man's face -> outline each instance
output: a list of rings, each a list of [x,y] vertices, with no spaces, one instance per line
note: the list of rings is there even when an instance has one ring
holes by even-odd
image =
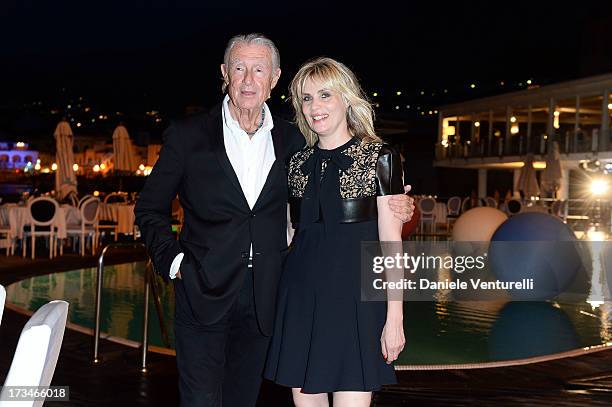
[[[224,79],[228,85],[227,89],[231,101],[234,106],[241,110],[261,109],[265,101],[269,98],[271,91],[275,86],[280,75],[280,68],[273,72],[271,52],[267,46],[256,44],[237,44],[233,48],[230,54],[229,61],[229,67],[222,63],[221,68]]]

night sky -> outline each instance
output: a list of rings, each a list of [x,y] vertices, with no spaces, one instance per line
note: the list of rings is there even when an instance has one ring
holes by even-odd
[[[4,84],[0,104],[4,106],[36,99],[53,99],[63,87],[119,109],[161,109],[167,112],[182,112],[187,105],[209,106],[219,100],[219,68],[225,43],[233,34],[256,31],[264,33],[276,42],[281,52],[282,79],[274,95],[285,94],[288,81],[302,62],[314,56],[325,55],[339,59],[354,69],[368,90],[414,92],[418,89],[463,88],[468,82],[487,83],[533,78],[543,83],[612,71],[611,13],[606,1],[563,4],[559,2],[453,2],[452,6],[437,2],[398,2],[404,7],[383,1],[370,1],[361,6],[354,2],[303,2],[288,7],[284,2],[267,0],[238,3],[234,1],[116,1],[68,3],[4,0],[1,7],[0,37],[2,42],[2,60],[0,72]]]

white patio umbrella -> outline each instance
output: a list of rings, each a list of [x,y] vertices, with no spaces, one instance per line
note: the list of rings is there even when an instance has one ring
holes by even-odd
[[[534,196],[539,196],[540,192],[540,188],[539,188],[535,170],[533,167],[534,158],[532,153],[529,153],[526,158],[524,165],[521,170],[519,179],[517,189],[524,192],[526,199]]]
[[[57,199],[61,200],[71,193],[77,193],[77,183],[76,176],[73,169],[74,162],[73,143],[73,134],[68,121],[62,120],[57,124],[54,134],[56,142],[56,159],[57,169],[55,173],[55,186]]]
[[[132,144],[126,127],[120,124],[115,129],[112,137],[113,141],[114,167],[115,170],[128,171],[136,171],[137,166]]]
[[[554,195],[559,187],[561,186],[562,173],[558,143],[556,141],[549,145],[546,161],[546,167],[542,174],[541,183],[542,189]]]

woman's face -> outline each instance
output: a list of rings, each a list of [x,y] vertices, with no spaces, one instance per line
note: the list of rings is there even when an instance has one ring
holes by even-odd
[[[302,112],[310,128],[320,137],[324,137],[338,134],[340,132],[348,132],[348,128],[346,118],[346,112],[347,106],[341,95],[335,91],[324,87],[320,81],[309,79],[305,81],[302,91]]]

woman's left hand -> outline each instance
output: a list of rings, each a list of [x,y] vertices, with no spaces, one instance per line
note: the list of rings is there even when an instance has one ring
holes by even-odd
[[[381,337],[381,345],[383,357],[386,359],[387,364],[390,364],[397,359],[403,349],[405,344],[405,340],[403,326],[403,322],[400,320],[387,320],[383,329]]]

